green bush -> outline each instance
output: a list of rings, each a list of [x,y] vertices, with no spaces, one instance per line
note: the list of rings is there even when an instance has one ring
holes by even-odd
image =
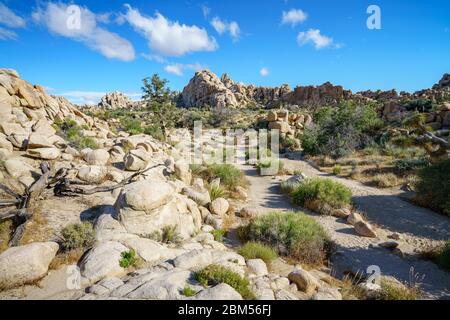
[[[132,250],[122,252],[121,255],[121,259],[119,262],[119,263],[121,267],[126,269],[127,268],[136,265],[137,261],[137,259],[135,251],[131,249]]]
[[[339,165],[335,165],[333,168],[333,174],[337,176],[341,174],[342,172],[342,167]]]
[[[243,172],[234,166],[230,164],[212,164],[207,167],[207,169],[202,172],[207,180],[211,180],[216,178],[220,178],[221,183],[229,189],[233,189],[238,186],[242,186],[245,185],[245,178]]]
[[[421,158],[413,159],[403,159],[395,160],[394,163],[395,172],[399,174],[404,174],[415,170],[422,169],[430,165],[430,163],[427,158],[422,157]]]
[[[144,129],[142,128],[141,121],[137,119],[133,119],[128,117],[124,117],[120,119],[120,122],[122,129],[132,135],[135,135],[140,134],[144,132]]]
[[[223,198],[225,194],[224,190],[219,186],[213,186],[209,188],[209,192],[211,200],[212,201],[213,201],[218,198]]]
[[[445,269],[449,271],[450,271],[450,240],[448,240],[445,245],[444,245],[437,258],[437,263]]]
[[[303,213],[293,213],[273,212],[266,215],[259,217],[246,226],[240,228],[238,232],[239,237],[244,241],[256,241],[270,246],[276,249],[280,254],[287,255],[303,263],[310,264],[321,264],[327,256],[330,246],[330,241],[327,234],[320,224],[310,217]]]
[[[151,136],[156,139],[160,141],[164,141],[164,136],[162,132],[160,127],[156,125],[152,125],[145,127],[144,132],[144,133]]]
[[[86,148],[97,149],[99,148],[95,138],[82,136],[82,132],[81,132],[83,128],[78,125],[73,119],[67,119],[61,122],[55,122],[54,126],[58,134],[68,141],[70,145],[78,149],[82,149]]]
[[[93,245],[95,241],[95,232],[91,223],[87,222],[72,224],[67,226],[61,231],[62,241],[62,247],[67,251],[80,248],[85,248],[89,247]]]
[[[197,291],[196,291],[190,287],[188,286],[187,286],[181,291],[183,292],[181,292],[183,296],[188,297],[192,297],[196,295],[197,293]]]
[[[382,279],[380,285],[381,289],[378,295],[378,299],[383,300],[394,301],[401,300],[399,301],[412,300],[417,300],[420,294],[420,290],[418,286],[409,286]]]
[[[450,216],[450,159],[447,159],[420,170],[418,174],[418,181],[416,186],[419,203],[432,209]]]
[[[155,241],[168,244],[171,243],[179,243],[181,240],[181,238],[178,231],[177,230],[177,226],[164,226],[161,230],[160,232],[159,229],[146,237]]]
[[[217,285],[221,283],[225,283],[229,285],[235,289],[244,299],[250,300],[255,298],[254,294],[249,288],[249,281],[243,278],[235,272],[225,267],[218,265],[210,265],[195,274],[195,278],[198,282],[204,286],[213,286]]]
[[[315,179],[308,179],[297,188],[292,194],[293,200],[295,204],[309,208],[309,204],[316,202],[329,205],[333,208],[341,208],[351,204],[352,193],[350,189],[342,184],[329,179],[313,178]]]
[[[223,242],[223,236],[225,235],[225,231],[220,229],[216,229],[212,231],[211,230],[211,234],[214,236],[214,240],[218,242]]]
[[[253,259],[261,259],[267,264],[268,264],[277,258],[277,254],[275,250],[271,247],[258,242],[252,242],[247,242],[247,243],[238,249],[238,253],[243,256],[246,260]]]
[[[94,149],[98,149],[99,147],[97,142],[94,138],[90,137],[80,137],[77,143],[78,148],[81,149],[87,148]]]
[[[374,142],[374,138],[384,125],[383,121],[378,117],[376,105],[370,103],[361,105],[350,101],[347,101],[334,108],[328,107],[323,108],[314,114],[314,124],[305,130],[301,137],[301,142],[304,152],[313,155],[326,155],[337,158],[347,155],[356,150],[360,150]]]
[[[275,162],[271,162],[273,161],[269,159],[265,160],[263,160],[258,162],[256,166],[258,174],[262,174],[262,169],[268,169],[272,167],[272,163],[273,163],[273,167],[276,168],[278,167],[278,171],[276,172],[270,172],[269,170],[269,174],[273,174],[275,175],[282,174],[284,171],[284,164],[282,161],[276,160]]]

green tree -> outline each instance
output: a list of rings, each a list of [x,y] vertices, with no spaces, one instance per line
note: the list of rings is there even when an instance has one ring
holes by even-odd
[[[173,101],[173,94],[169,88],[167,88],[168,81],[165,79],[161,79],[158,74],[152,75],[154,76],[143,79],[143,98],[146,107],[152,112],[154,124],[159,125],[164,140],[167,140],[168,130],[174,127],[179,118],[179,113]]]

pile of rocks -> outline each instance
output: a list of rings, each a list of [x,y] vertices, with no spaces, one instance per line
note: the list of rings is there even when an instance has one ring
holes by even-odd
[[[284,109],[280,110],[274,111],[269,111],[265,119],[268,123],[268,129],[275,129],[279,130],[282,135],[295,136],[296,132],[300,132],[312,124],[312,117],[309,115],[300,114],[289,112],[289,110]]]
[[[123,93],[115,91],[116,92],[108,93],[102,97],[100,102],[97,106],[104,109],[113,110],[124,108],[131,108],[136,105],[135,104],[128,96]]]

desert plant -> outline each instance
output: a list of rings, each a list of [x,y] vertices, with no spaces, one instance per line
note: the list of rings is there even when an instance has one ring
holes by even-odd
[[[333,168],[333,174],[337,176],[341,174],[342,172],[342,167],[339,165],[335,165]]]
[[[450,216],[450,159],[447,159],[422,169],[418,173],[418,179],[416,187],[417,195],[417,200],[421,205],[426,206],[432,209]]]
[[[439,254],[437,258],[437,262],[440,266],[449,271],[450,271],[450,240],[448,240],[442,248],[439,253]]]
[[[314,203],[325,204],[333,208],[341,208],[351,204],[352,193],[350,189],[342,184],[329,179],[313,178],[315,179],[309,179],[302,183],[292,194],[293,200],[295,204],[313,209],[315,208]]]
[[[164,226],[161,230],[157,230],[148,235],[146,237],[155,241],[168,244],[169,243],[179,243],[181,240],[181,238],[178,231],[177,230],[177,226],[166,225],[168,226]]]
[[[215,185],[209,188],[209,192],[211,200],[212,201],[218,198],[223,198],[225,194],[224,190],[219,186]]]
[[[214,164],[207,166],[206,170],[203,170],[201,173],[206,180],[211,180],[216,178],[220,178],[221,183],[230,190],[234,189],[238,186],[242,186],[246,185],[245,178],[243,172],[234,166],[230,164]]]
[[[91,223],[89,222],[79,223],[71,224],[62,229],[61,233],[62,239],[62,246],[65,251],[82,248],[86,248],[92,246],[95,241],[95,232]]]
[[[277,258],[277,254],[275,250],[271,247],[262,243],[252,241],[247,243],[238,249],[238,253],[243,256],[246,260],[253,259],[261,259],[267,264],[268,264]]]
[[[373,177],[372,180],[375,185],[380,188],[390,188],[398,185],[399,184],[399,180],[397,176],[395,174],[391,173],[385,173],[383,174],[378,174]]]
[[[266,159],[258,162],[256,165],[257,170],[258,174],[262,174],[263,173],[262,169],[269,169],[273,167],[276,171],[272,172],[271,171],[273,170],[269,170],[268,174],[279,175],[280,175],[284,173],[284,164],[282,161],[276,160]]]
[[[132,248],[131,250],[122,252],[121,255],[121,261],[120,259],[119,264],[122,268],[126,268],[125,269],[130,267],[136,265],[137,261],[137,259],[135,251]]]
[[[211,230],[211,234],[214,236],[214,240],[218,242],[223,242],[223,236],[225,235],[225,231],[220,229],[216,229],[212,231]]]
[[[185,286],[187,287],[184,287],[181,293],[183,296],[188,297],[192,297],[196,295],[197,293],[197,291],[196,291],[190,287],[189,286]]]
[[[237,273],[223,266],[217,265],[211,265],[195,273],[195,278],[198,282],[204,286],[213,286],[221,283],[225,283],[229,285],[235,289],[244,299],[254,299],[255,297],[253,293],[249,288],[249,282],[247,279],[243,278]]]
[[[378,299],[383,300],[387,300],[391,301],[396,300],[417,300],[420,294],[420,290],[419,286],[415,285],[405,285],[393,282],[393,281],[382,279],[380,285],[381,289],[378,295]]]
[[[301,212],[293,213],[273,212],[257,218],[246,226],[242,227],[238,230],[239,237],[244,241],[256,241],[271,246],[281,254],[286,255],[301,262],[314,265],[322,263],[326,257],[331,244],[327,234],[320,224],[312,218]]]

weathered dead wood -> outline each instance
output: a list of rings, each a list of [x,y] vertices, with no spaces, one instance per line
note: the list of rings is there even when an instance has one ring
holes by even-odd
[[[16,206],[16,209],[0,214],[0,222],[10,219],[12,219],[16,225],[15,230],[9,244],[11,246],[17,246],[25,231],[28,221],[32,218],[32,214],[29,209],[31,202],[39,197],[45,189],[53,189],[53,194],[56,196],[81,195],[90,195],[101,192],[111,192],[133,182],[139,176],[153,169],[163,166],[163,164],[156,165],[135,173],[122,181],[112,186],[102,186],[91,188],[82,188],[81,186],[86,184],[80,181],[72,181],[67,178],[68,170],[63,168],[54,173],[47,162],[44,162],[40,165],[42,174],[40,178],[28,187],[22,195],[13,191],[5,185],[0,184],[0,190],[2,190],[15,199],[4,199],[0,200],[0,207]]]

